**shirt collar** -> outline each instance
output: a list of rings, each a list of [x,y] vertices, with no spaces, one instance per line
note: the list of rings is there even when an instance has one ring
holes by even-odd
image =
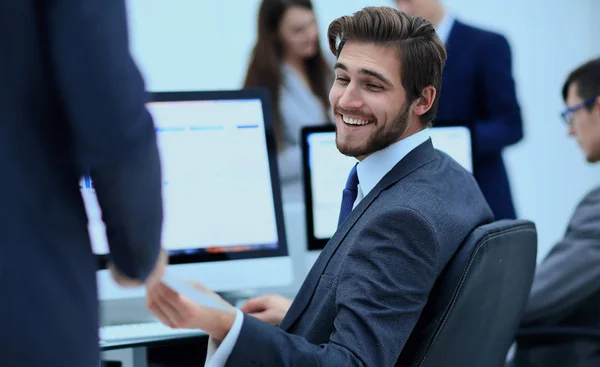
[[[455,21],[455,19],[452,15],[447,12],[444,15],[444,16],[436,28],[437,33],[440,39],[444,44],[448,44],[448,39],[453,25]]]
[[[365,197],[388,172],[410,152],[430,138],[430,130],[426,128],[387,147],[371,154],[358,163],[357,168],[357,173],[359,180],[359,185],[361,193],[361,197]]]

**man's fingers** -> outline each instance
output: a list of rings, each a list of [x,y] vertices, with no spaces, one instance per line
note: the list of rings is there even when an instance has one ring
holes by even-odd
[[[177,327],[184,327],[187,323],[194,315],[194,311],[195,303],[161,283],[157,286],[158,290],[158,297],[159,303],[163,305],[170,313],[171,318],[175,323]]]
[[[163,306],[157,303],[151,303],[153,304],[149,304],[149,308],[152,313],[164,324],[172,328],[175,328],[175,323],[170,318],[167,313],[163,310]]]
[[[173,311],[162,299],[157,291],[153,290],[152,292],[148,292],[148,296],[147,303],[148,308],[162,323],[172,328],[176,327],[176,319],[174,316],[175,313]]]
[[[265,311],[267,308],[268,304],[268,300],[267,296],[262,296],[260,297],[253,298],[249,299],[246,303],[244,303],[240,309],[242,312],[252,314],[250,313],[255,313]]]

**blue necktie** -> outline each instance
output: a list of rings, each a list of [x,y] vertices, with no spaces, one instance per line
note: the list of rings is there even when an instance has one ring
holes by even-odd
[[[358,191],[358,186],[359,182],[358,178],[356,165],[354,165],[348,177],[345,188],[343,191],[343,195],[342,200],[338,222],[338,229],[352,210],[355,201],[357,197]]]

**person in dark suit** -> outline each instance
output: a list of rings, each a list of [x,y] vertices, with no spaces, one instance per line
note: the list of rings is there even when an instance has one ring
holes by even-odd
[[[161,173],[153,122],[145,107],[146,96],[143,81],[129,53],[124,1],[57,0],[45,1],[0,1],[0,111],[0,172],[0,292],[0,364],[4,366],[35,367],[44,366],[80,367],[99,366],[98,311],[96,276],[97,262],[91,248],[85,209],[79,186],[82,175],[89,175],[93,181],[107,231],[113,277],[122,286],[142,285],[145,280],[156,281],[164,271],[166,256],[160,245],[162,220]]]
[[[456,19],[445,10],[440,0],[396,0],[397,7],[407,13],[424,17],[434,23],[439,36],[446,45],[448,57],[443,74],[442,92],[437,117],[434,123],[443,126],[445,122],[463,122],[472,124],[475,134],[474,175],[497,220],[504,219],[513,219],[517,216],[512,197],[508,175],[503,161],[502,152],[504,148],[520,141],[523,136],[522,120],[520,108],[516,95],[515,84],[512,73],[512,57],[509,44],[505,37],[499,34],[471,26]]]
[[[537,268],[529,301],[523,316],[522,328],[537,327],[579,327],[600,329],[600,186],[586,194],[575,210],[563,238],[555,245]],[[570,135],[576,138],[588,162],[593,163],[600,162],[600,57],[580,66],[569,75],[563,87],[562,94],[567,107],[563,114]],[[540,366],[549,367],[566,365],[575,367],[600,366],[600,344],[590,339],[546,347],[532,347],[518,352],[515,366]]]
[[[224,311],[195,304],[160,282],[148,289],[148,306],[167,326],[203,329],[210,335],[208,363],[212,366],[268,365],[273,366],[394,366],[425,305],[436,279],[459,246],[473,229],[492,220],[492,213],[473,177],[451,158],[433,148],[428,127],[435,116],[442,71],[446,52],[431,23],[423,19],[411,17],[390,7],[368,7],[352,15],[336,19],[329,26],[329,45],[337,60],[335,67],[336,78],[329,96],[336,119],[337,148],[343,153],[357,158],[359,162],[351,171],[343,195],[338,229],[318,258],[291,305],[273,297],[250,301],[241,311],[229,306]]]

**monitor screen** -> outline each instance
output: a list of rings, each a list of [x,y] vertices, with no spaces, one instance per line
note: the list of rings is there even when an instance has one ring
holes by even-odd
[[[354,158],[343,155],[337,149],[335,141],[335,126],[325,126],[305,127],[302,132],[303,146],[303,168],[305,184],[305,195],[308,250],[321,250],[337,229],[337,225],[343,190],[349,173],[353,165],[358,161]],[[473,168],[471,131],[467,126],[457,126],[431,127],[431,139],[435,148],[448,154],[471,173]]]
[[[191,92],[155,93],[147,107],[154,121],[163,174],[163,247],[170,252],[169,264],[189,264],[287,256],[283,221],[271,117],[267,94],[261,90],[246,90],[225,92]],[[82,180],[81,188],[89,219],[89,229],[93,250],[100,259],[106,259],[108,249],[104,226],[94,192],[93,183],[87,177]]]

